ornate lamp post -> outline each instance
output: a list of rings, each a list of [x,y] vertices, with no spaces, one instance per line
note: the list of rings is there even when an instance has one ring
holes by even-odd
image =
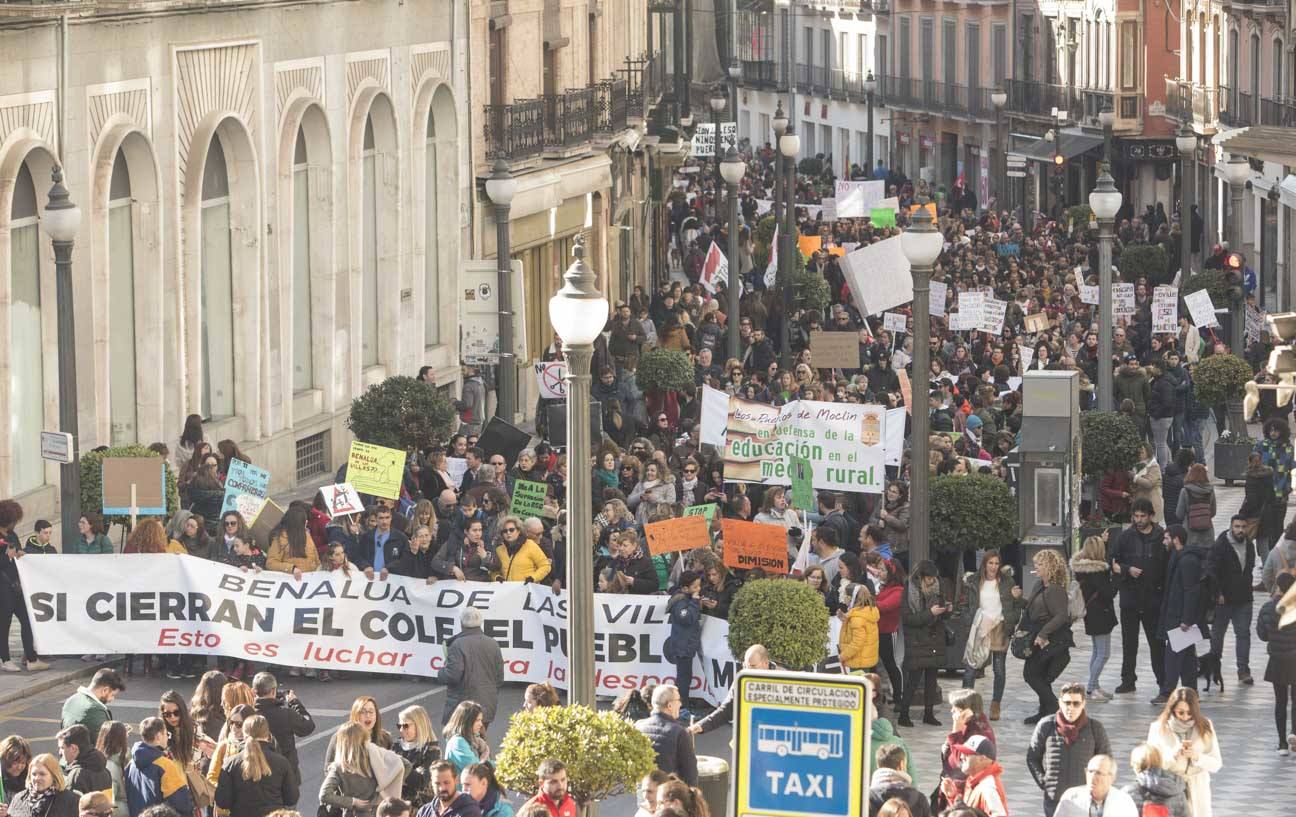
[[[1098,392],[1096,406],[1101,410],[1113,410],[1113,382],[1112,347],[1113,340],[1112,289],[1112,248],[1114,219],[1122,204],[1122,195],[1116,187],[1105,162],[1095,188],[1089,195],[1089,204],[1099,222],[1099,335],[1097,383]]]
[[[781,223],[783,210],[783,170],[780,149],[782,137],[786,131],[789,123],[788,116],[784,111],[781,99],[777,102],[772,124],[775,136],[774,147],[776,152],[775,161],[775,191],[773,208],[776,224]]]
[[[911,423],[910,497],[911,501],[910,538],[911,565],[929,558],[929,441],[930,411],[928,403],[930,388],[930,323],[929,300],[931,273],[944,245],[944,236],[936,229],[924,198],[906,231],[901,234],[901,247],[910,264],[913,281],[913,315],[914,327]]]
[[[874,100],[877,83],[873,73],[870,69],[864,80],[864,89],[866,94],[868,127],[867,134],[866,155],[865,160],[866,164],[865,171],[871,179],[875,165],[874,160]]]
[[[1221,170],[1230,189],[1230,248],[1231,252],[1240,254],[1243,241],[1242,206],[1244,187],[1252,174],[1249,162],[1244,158],[1236,154],[1231,154]],[[1230,313],[1230,345],[1232,353],[1241,356],[1244,350],[1245,308],[1245,299],[1242,269],[1237,269],[1236,285],[1230,285],[1231,296],[1229,305]]]
[[[511,298],[511,251],[510,208],[517,189],[517,183],[504,159],[497,159],[493,167],[493,172],[485,184],[486,193],[494,205],[496,226],[497,285],[499,309],[499,375],[497,415],[510,423],[515,421],[517,379]]]
[[[567,554],[569,702],[595,708],[594,655],[593,544],[589,525],[583,521],[592,518],[592,487],[588,464],[591,456],[588,406],[590,401],[590,370],[594,341],[601,332],[608,318],[608,301],[598,289],[596,273],[584,262],[584,242],[578,236],[573,250],[574,260],[564,276],[564,286],[549,300],[550,321],[562,341],[567,366],[568,406],[566,425],[569,463],[568,512],[570,521]]]
[[[1007,92],[1001,87],[996,85],[991,94],[991,100],[995,109],[996,121],[995,133],[999,144],[999,161],[996,173],[995,195],[997,199],[1003,200],[1003,187],[1006,183],[1006,156],[1008,149],[1008,143],[1006,135],[1003,131],[1003,110],[1007,101]],[[999,201],[1000,206],[1002,209],[1002,201]]]
[[[75,335],[72,278],[72,253],[81,218],[81,211],[70,199],[68,190],[64,187],[61,167],[55,166],[52,173],[52,184],[42,218],[42,227],[51,238],[55,258],[56,278],[59,390],[59,430],[72,436],[71,452],[72,462],[61,465],[60,484],[61,536],[65,547],[76,540],[80,514],[79,441],[76,361],[74,341]]]
[[[784,221],[781,232],[781,245],[779,255],[780,279],[784,311],[783,318],[780,322],[781,366],[790,370],[792,365],[792,352],[790,344],[790,325],[793,309],[793,276],[795,269],[793,253],[797,251],[796,238],[795,201],[796,157],[799,153],[800,139],[790,122],[779,142],[779,150],[782,156],[786,175],[783,192],[785,196]]]
[[[739,156],[734,145],[730,144],[720,167],[722,176],[726,184],[726,195],[728,203],[728,256],[729,274],[727,284],[728,359],[741,360],[741,353],[738,327],[739,323],[741,280],[738,274],[738,187],[746,173],[746,165]]]

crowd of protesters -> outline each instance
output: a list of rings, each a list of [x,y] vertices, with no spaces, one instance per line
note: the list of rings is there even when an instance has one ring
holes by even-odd
[[[220,511],[230,462],[249,459],[232,440],[209,444],[196,414],[173,445],[154,444],[176,471],[184,510],[167,520],[144,519],[118,548],[100,517],[87,511],[68,553],[181,553],[249,569],[283,572],[335,571],[377,579],[532,582],[564,590],[570,525],[591,525],[597,584],[572,591],[666,595],[675,683],[644,692],[635,723],[652,739],[660,769],[641,786],[642,810],[667,817],[706,817],[690,738],[728,719],[733,702],[695,720],[692,671],[704,616],[726,619],[739,586],[766,577],[807,583],[841,622],[837,664],[875,679],[872,811],[887,816],[1008,814],[993,726],[1007,708],[1010,650],[1034,701],[1017,715],[1036,729],[1026,759],[1047,813],[1129,815],[1145,803],[1163,804],[1171,817],[1211,817],[1210,777],[1222,764],[1220,745],[1196,695],[1198,663],[1194,649],[1167,650],[1166,629],[1203,626],[1212,610],[1216,665],[1228,623],[1235,628],[1240,683],[1249,684],[1253,589],[1274,595],[1259,613],[1257,635],[1267,642],[1280,752],[1296,751],[1296,634],[1278,627],[1277,600],[1296,574],[1296,525],[1284,527],[1294,456],[1284,404],[1261,400],[1264,439],[1255,445],[1243,509],[1223,532],[1214,530],[1215,500],[1203,462],[1203,442],[1224,411],[1194,400],[1193,369],[1207,356],[1237,351],[1181,316],[1176,332],[1152,332],[1152,290],[1180,272],[1178,223],[1132,217],[1118,223],[1115,256],[1140,243],[1166,246],[1168,267],[1135,281],[1135,312],[1117,320],[1112,360],[1099,359],[1095,310],[1080,289],[1096,282],[1096,240],[1088,224],[1037,213],[1029,225],[958,183],[949,193],[879,164],[871,172],[897,200],[896,226],[874,226],[869,219],[823,220],[822,200],[833,187],[830,158],[803,161],[798,181],[798,234],[822,239],[804,266],[823,280],[823,298],[794,297],[790,313],[768,277],[754,224],[771,208],[775,154],[768,145],[746,153],[737,257],[729,260],[731,282],[742,281],[741,314],[727,315],[726,281],[711,292],[700,277],[710,244],[728,245],[716,175],[707,168],[679,176],[667,205],[670,262],[649,292],[640,287],[613,308],[605,333],[595,344],[593,398],[601,404],[603,437],[590,462],[574,463],[553,443],[542,399],[533,444],[508,452],[480,446],[490,372],[465,366],[460,429],[445,444],[411,452],[398,500],[375,499],[361,514],[331,518],[321,497],[289,504],[280,523],[259,542],[238,511]],[[1100,366],[1113,367],[1119,410],[1132,416],[1146,441],[1137,467],[1104,475],[1085,511],[1104,530],[1070,560],[1046,550],[1025,565],[1016,546],[915,562],[909,558],[909,456],[890,469],[883,494],[816,492],[814,507],[796,508],[785,488],[725,480],[723,452],[700,442],[702,386],[776,406],[797,399],[899,406],[915,343],[930,344],[932,389],[910,406],[931,416],[931,474],[987,474],[1016,488],[1008,460],[1022,426],[1020,377],[1041,369],[1078,371],[1083,409],[1090,409]],[[193,656],[139,657],[127,670],[200,680],[191,700],[168,691],[132,746],[108,707],[126,683],[114,670],[101,671],[67,703],[58,744],[70,776],[14,735],[0,746],[12,814],[61,814],[73,779],[98,792],[105,771],[115,800],[93,815],[139,815],[162,804],[182,813],[276,814],[300,797],[295,740],[316,728],[305,706],[272,675],[302,676],[304,670]],[[420,706],[401,711],[398,737],[383,730],[376,700],[361,697],[332,739],[320,803],[340,815],[509,815],[512,809],[494,774],[484,729],[496,717],[499,651],[468,610],[440,680],[451,687],[440,736]],[[910,204],[933,198],[946,245],[933,273],[948,295],[927,339],[885,330],[881,316],[862,314],[835,251],[884,240],[906,227]],[[51,552],[47,521],[20,543],[21,505],[1,501],[0,623],[21,625],[26,670],[40,670],[16,568],[17,559]],[[1136,690],[1137,657],[1143,637],[1152,660],[1159,714],[1137,747],[1114,747],[1087,707]],[[897,729],[916,728],[909,711],[922,684],[922,724],[940,729],[935,673],[950,664],[950,622],[969,629],[963,688],[950,697],[950,733],[939,758],[913,760]],[[791,576],[725,567],[722,519],[777,525],[787,530]],[[649,554],[643,527],[712,504],[711,546],[676,554]],[[654,345],[688,353],[696,388],[649,395],[635,382],[639,357]],[[1001,331],[950,330],[962,293],[980,290],[1009,303]],[[808,340],[818,330],[854,333],[859,343],[857,366],[818,366]],[[565,769],[549,761],[539,769],[535,804],[554,817],[567,813]],[[594,518],[567,519],[566,483],[574,467],[594,485]],[[509,513],[518,480],[545,484],[545,513],[523,519]],[[1092,659],[1075,681],[1064,678],[1080,627],[1093,643]],[[1121,678],[1112,694],[1101,686],[1113,632],[1121,627]],[[1130,754],[1134,782],[1117,789],[1117,750]],[[1268,337],[1259,335],[1246,355],[1258,368]],[[988,707],[975,689],[982,670],[992,678]],[[21,672],[3,639],[0,670]],[[724,356],[729,328],[738,331],[739,357]],[[558,694],[538,690],[533,705],[557,705]],[[1040,578],[1033,591],[1022,593],[1026,567]],[[748,666],[770,666],[759,651],[743,658]],[[561,359],[560,337],[541,356]],[[30,813],[21,798],[47,804]]]

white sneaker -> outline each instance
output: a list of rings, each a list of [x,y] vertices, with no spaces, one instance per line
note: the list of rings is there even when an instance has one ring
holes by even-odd
[[[23,671],[22,667],[13,660],[11,660],[0,663],[0,671],[11,672],[21,672]]]
[[[1277,755],[1284,757],[1289,756],[1290,753],[1288,748],[1285,746],[1280,746],[1277,750]]]
[[[50,665],[46,662],[38,659],[33,661],[27,661],[26,666],[28,671],[41,671],[49,669]]]

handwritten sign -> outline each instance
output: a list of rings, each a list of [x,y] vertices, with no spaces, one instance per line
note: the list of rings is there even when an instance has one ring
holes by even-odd
[[[363,506],[359,494],[350,483],[340,483],[321,488],[320,492],[328,509],[331,518],[335,518],[341,515],[359,513],[363,511]]]
[[[946,283],[939,281],[931,281],[929,295],[929,315],[936,317],[943,317],[945,314],[945,310],[948,288]]]
[[[858,369],[860,365],[859,343],[857,335],[851,332],[812,331],[810,335],[810,346],[813,362],[816,367],[829,368]]]
[[[468,464],[466,458],[458,457],[446,457],[446,471],[450,478],[456,488],[462,487],[463,479],[468,470]]]
[[[893,332],[905,332],[907,328],[907,317],[904,313],[890,312],[886,312],[883,316],[883,321],[885,330]]]
[[[533,367],[540,396],[545,399],[567,399],[567,385],[565,379],[567,371],[566,363],[562,361],[553,361],[549,362],[536,362]]]
[[[991,298],[983,300],[981,320],[978,326],[979,330],[992,334],[998,334],[1002,331],[1008,302]]]
[[[1046,314],[1041,312],[1025,316],[1024,323],[1026,332],[1031,334],[1047,331],[1050,322]]]
[[[708,524],[713,520],[717,507],[715,503],[706,503],[704,504],[689,506],[684,509],[683,514],[685,517],[692,516],[702,516],[707,520]]]
[[[687,515],[680,517],[644,525],[644,531],[649,553],[653,555],[706,547],[710,546],[709,519],[702,515]]]
[[[1170,286],[1157,286],[1153,292],[1152,315],[1152,332],[1157,333],[1173,333],[1177,331],[1178,311],[1178,288]]]
[[[261,500],[267,498],[270,475],[268,471],[237,459],[230,460],[225,485],[225,493],[221,513],[237,508],[238,497],[245,495]],[[249,520],[253,518],[245,515],[245,519]]]
[[[1112,295],[1113,299],[1112,308],[1113,316],[1125,316],[1135,314],[1135,288],[1133,283],[1117,283],[1112,285]]]
[[[540,516],[544,514],[544,501],[547,495],[548,489],[547,483],[524,480],[517,480],[514,484],[509,513],[521,517]]]
[[[1080,292],[1080,298],[1082,303],[1093,305],[1098,305],[1100,301],[1100,288],[1096,285],[1089,285],[1081,284],[1079,288]]]
[[[728,567],[740,569],[761,568],[771,575],[782,575],[788,572],[787,530],[781,526],[726,519],[721,522],[722,527],[724,564]]]
[[[691,148],[691,155],[695,157],[711,157],[715,156],[716,128],[715,123],[698,123],[695,128]]]
[[[902,399],[906,412],[912,415],[912,402],[913,398],[912,391],[912,385],[905,369],[897,369],[896,373],[901,393]]]
[[[1220,326],[1215,314],[1215,309],[1207,290],[1203,289],[1184,295],[1184,301],[1189,311],[1193,323],[1200,328]]]
[[[347,473],[348,481],[359,493],[393,499],[399,498],[407,452],[353,440],[349,450]]]

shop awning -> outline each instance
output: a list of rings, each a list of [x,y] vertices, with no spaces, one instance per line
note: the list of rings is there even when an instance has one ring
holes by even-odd
[[[1056,141],[1041,137],[1015,153],[1032,160],[1051,164],[1055,153],[1060,153],[1066,159],[1071,159],[1103,144],[1103,135],[1076,131],[1062,131]]]
[[[1296,141],[1291,140],[1291,129],[1273,126],[1251,126],[1227,132],[1216,136],[1214,140],[1225,152],[1287,166],[1296,165]]]

